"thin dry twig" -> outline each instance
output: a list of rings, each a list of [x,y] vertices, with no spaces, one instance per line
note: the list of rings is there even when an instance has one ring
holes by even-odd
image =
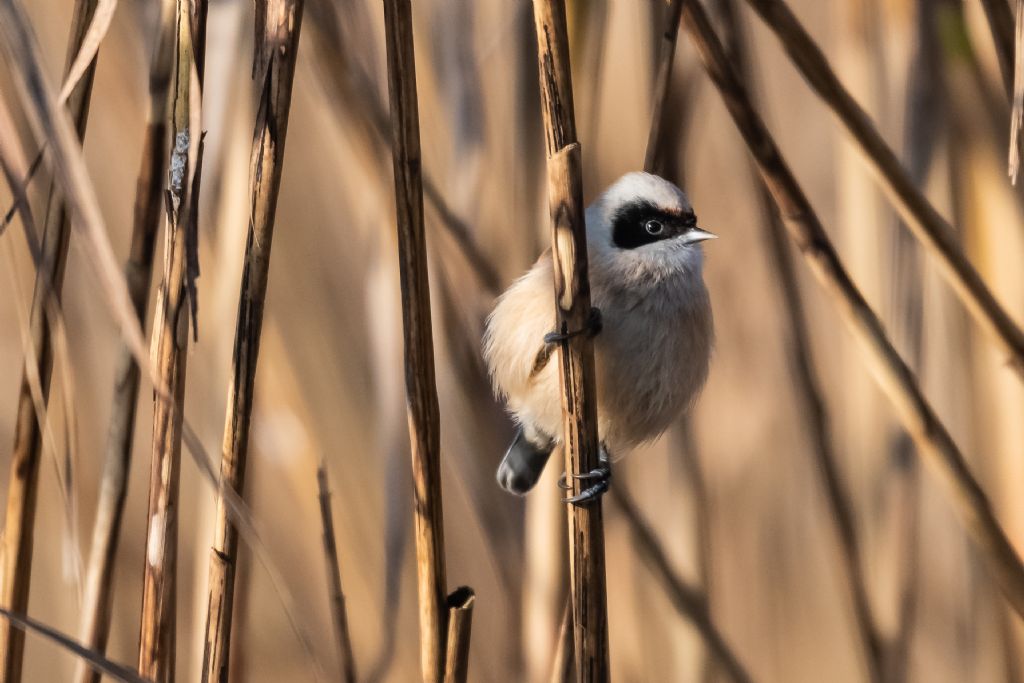
[[[11,623],[16,630],[34,632],[53,642],[76,655],[97,673],[109,676],[124,683],[152,683],[138,674],[135,670],[127,666],[116,663],[106,658],[100,653],[82,646],[65,634],[24,614],[19,615],[4,608],[0,608],[0,616]]]
[[[0,604],[16,613],[26,613],[28,605],[33,545],[33,532],[38,489],[39,460],[42,443],[40,427],[28,381],[29,370],[26,366],[20,389],[3,539],[3,566],[0,575]],[[48,398],[53,361],[51,330],[47,324],[45,310],[51,297],[59,301],[70,234],[70,219],[64,199],[53,181],[49,192],[40,262],[38,266],[30,320],[35,367],[30,370],[39,376],[44,403]],[[21,679],[24,633],[4,621],[0,626],[0,680],[16,683]],[[74,123],[74,134],[80,140],[85,132],[95,64],[93,60],[68,100],[68,112]],[[81,46],[85,30],[96,7],[96,0],[78,0],[75,5],[67,53],[68,67]],[[29,42],[27,22],[21,26],[16,18],[4,16],[6,47],[12,64],[24,54],[23,46]],[[0,15],[11,15],[19,9],[6,3],[0,9]],[[22,79],[19,84],[24,89],[31,87]]]
[[[864,349],[869,369],[892,402],[900,419],[943,484],[970,537],[986,560],[1010,603],[1019,614],[1024,614],[1024,567],[995,516],[987,496],[970,471],[960,450],[918,387],[916,378],[890,342],[879,319],[848,275],[818,218],[736,76],[699,0],[691,0],[683,10],[683,24],[690,35],[713,82],[720,92],[727,107],[749,148],[785,222],[786,227],[817,278]]]
[[[331,599],[331,612],[337,645],[342,680],[348,683],[356,683],[355,665],[349,630],[345,596],[343,592],[337,546],[335,536],[330,498],[331,497],[325,460],[321,460],[317,470],[318,495],[322,526],[322,538]]]
[[[1008,356],[1008,363],[1020,377],[1024,378],[1024,333],[995,298],[977,271],[964,254],[953,227],[931,204],[914,182],[864,111],[838,79],[821,51],[783,0],[746,0],[776,34],[791,59],[814,90],[833,111],[862,149],[865,158],[877,173],[880,182],[915,235],[936,258],[948,283],[978,323],[998,344]]]
[[[711,617],[706,597],[702,590],[688,584],[673,570],[665,552],[653,531],[647,523],[625,488],[621,483],[612,488],[612,498],[624,514],[630,529],[630,536],[649,563],[649,567],[662,583],[676,610],[695,627],[711,653],[728,677],[735,683],[752,683],[753,679],[724,638]],[[696,0],[687,0],[688,5]]]
[[[256,374],[278,196],[281,182],[293,80],[304,4],[302,0],[266,0],[257,7],[257,47],[253,73],[261,92],[250,161],[251,207],[232,359],[232,376],[229,384],[221,466],[221,481],[241,496],[243,489]],[[230,522],[226,503],[222,497],[218,500],[213,545],[210,556],[209,587],[202,681],[225,681],[228,676],[235,573],[237,567],[238,532]]]
[[[815,370],[808,323],[793,258],[786,241],[785,230],[769,191],[752,162],[751,166],[766,234],[767,245],[786,311],[788,325],[787,354],[794,373],[802,413],[810,434],[813,454],[833,526],[838,537],[840,555],[846,580],[849,586],[854,619],[864,652],[864,658],[871,680],[879,683],[884,680],[885,663],[884,640],[872,611],[866,579],[861,563],[862,555],[856,529],[854,507],[840,475],[824,394]],[[727,49],[738,79],[750,89],[751,63],[746,50],[747,43],[734,0],[721,0],[719,6]]]
[[[557,329],[562,333],[584,329],[592,315],[582,192],[580,148],[576,133],[564,0],[533,0],[538,50],[538,62],[548,167],[548,187]],[[600,499],[584,506],[569,505],[570,578],[577,678],[582,681],[605,681],[609,680],[607,604],[602,506]],[[559,346],[559,355],[565,470],[572,485],[571,496],[580,494],[581,481],[575,476],[598,468],[599,458],[593,343],[589,335],[575,335]]]

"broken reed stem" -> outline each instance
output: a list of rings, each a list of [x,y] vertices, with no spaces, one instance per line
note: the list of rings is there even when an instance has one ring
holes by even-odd
[[[42,443],[39,420],[34,407],[26,369],[23,373],[19,395],[2,543],[2,567],[0,571],[0,606],[22,615],[27,611],[33,548],[34,521],[37,503],[39,466]],[[57,180],[52,180],[50,186],[45,217],[41,261],[38,265],[30,317],[31,342],[45,401],[48,397],[53,363],[51,332],[45,313],[50,297],[60,298],[70,234],[70,217]],[[3,619],[0,623],[0,682],[17,683],[21,680],[24,639],[23,631]],[[95,59],[86,70],[66,104],[79,141],[84,137],[95,69]],[[69,68],[78,53],[97,4],[96,0],[76,0],[68,44],[65,71]]]
[[[1014,77],[1014,54],[1015,48],[1014,25],[1014,14],[1006,0],[981,0],[992,37],[1003,84],[1008,97],[1012,97]]]
[[[195,175],[201,133],[197,113],[201,92],[193,90],[194,54],[190,0],[165,0],[161,7],[161,31],[176,29],[174,70],[172,80],[173,94],[169,109],[171,150],[166,191],[167,213],[163,275],[157,301],[151,354],[158,367],[159,386],[166,386],[173,400],[169,401],[158,395],[154,397],[153,438],[139,648],[139,673],[157,683],[175,680],[178,507],[183,411],[189,326],[188,287],[192,226],[197,217],[191,211],[192,180]]]
[[[666,122],[667,109],[665,105],[668,100],[669,86],[672,79],[679,25],[679,20],[684,0],[669,0],[666,10],[664,27],[661,37],[657,70],[654,81],[654,101],[644,164],[644,169],[651,173],[657,173],[657,163],[664,136],[663,130]],[[672,112],[674,116],[679,112]]]
[[[940,272],[977,322],[998,344],[1008,356],[1009,364],[1020,377],[1024,379],[1024,333],[1001,306],[963,252],[954,229],[929,202],[879,133],[869,117],[836,77],[823,54],[783,0],[746,0],[776,34],[789,56],[812,88],[833,111],[856,141],[878,176],[879,182],[916,236],[941,265]]]
[[[385,31],[391,118],[391,135],[403,320],[404,362],[415,502],[415,530],[419,603],[421,668],[424,681],[458,680],[459,670],[447,670],[448,621],[455,618],[464,621],[452,635],[467,640],[454,645],[468,648],[470,609],[473,599],[470,589],[459,589],[446,600],[446,573],[444,547],[440,459],[440,418],[435,377],[429,288],[423,210],[423,186],[411,10],[410,0],[384,0]],[[455,656],[450,665],[460,665],[460,659]]]
[[[82,643],[100,653],[105,652],[110,623],[114,565],[126,495],[141,373],[129,347],[122,341],[115,370],[114,396],[87,572],[79,637]],[[144,329],[152,276],[156,239],[164,204],[163,190],[168,151],[166,110],[173,63],[173,23],[161,28],[150,71],[149,84],[150,105],[136,190],[132,236],[128,262],[125,266],[125,277],[134,310],[140,325]],[[99,675],[94,669],[79,663],[75,676],[76,683],[99,683]]]
[[[689,0],[684,8],[683,22],[700,55],[706,70],[722,97],[751,152],[785,222],[786,227],[816,277],[863,348],[869,369],[892,402],[900,419],[943,484],[970,537],[986,560],[1010,603],[1018,613],[1024,615],[1024,567],[995,516],[987,496],[971,473],[959,449],[917,385],[916,378],[890,342],[879,319],[848,275],[818,218],[729,64],[724,48],[714,32],[699,0]]]
[[[538,62],[548,167],[548,196],[552,230],[552,255],[557,329],[562,333],[585,328],[592,315],[582,189],[580,148],[576,135],[564,0],[533,0],[538,50]],[[581,681],[605,681],[609,680],[605,556],[601,499],[582,506],[567,506],[570,550],[570,577],[577,679]],[[590,335],[578,334],[560,345],[558,356],[562,398],[565,469],[572,486],[569,496],[579,495],[582,485],[573,475],[589,472],[599,466],[599,451],[593,346]]]
[[[304,0],[264,0],[257,7],[256,20],[257,41],[254,74],[261,91],[250,162],[251,209],[242,276],[232,361],[232,376],[229,384],[220,476],[224,486],[242,496],[248,446],[254,389],[277,204],[281,181],[294,75]],[[235,575],[238,556],[238,531],[229,518],[228,506],[222,494],[218,498],[213,545],[210,556],[209,589],[202,677],[203,682],[228,680]]]
[[[695,627],[710,652],[726,675],[735,683],[752,683],[753,679],[727,643],[711,617],[705,593],[700,589],[690,585],[674,571],[662,546],[621,482],[611,489],[612,497],[622,511],[629,526],[630,537],[647,560],[649,567],[661,582],[676,611]],[[697,0],[687,0],[688,5]]]
[[[751,167],[772,263],[788,319],[787,355],[794,374],[803,418],[809,430],[816,467],[839,544],[840,554],[850,592],[854,619],[864,651],[865,662],[871,680],[880,683],[884,682],[885,663],[884,640],[873,615],[866,580],[861,563],[862,555],[856,529],[854,508],[839,471],[824,395],[814,368],[813,353],[807,319],[793,258],[786,240],[785,230],[770,193],[751,162]],[[751,92],[751,63],[747,51],[747,43],[734,0],[722,0],[719,4],[726,44],[737,78]]]
[[[449,609],[444,683],[466,683],[468,672],[469,650],[473,610],[475,602],[475,595],[472,589],[464,586],[456,589],[448,597],[447,604]]]
[[[341,677],[345,683],[355,683],[356,677],[346,607],[346,602],[342,586],[339,560],[333,522],[333,516],[330,499],[330,491],[325,460],[321,460],[317,470],[318,496],[322,526],[322,537],[331,601],[331,613],[336,637]]]

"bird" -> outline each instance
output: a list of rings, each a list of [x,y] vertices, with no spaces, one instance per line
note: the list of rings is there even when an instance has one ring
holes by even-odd
[[[610,185],[585,212],[590,290],[594,312],[588,332],[593,335],[601,468],[575,477],[589,480],[585,489],[566,502],[585,505],[608,489],[610,452],[619,457],[638,445],[657,438],[692,405],[707,379],[714,340],[712,308],[703,277],[703,242],[717,236],[700,228],[687,195],[670,181],[646,172],[629,172]],[[566,337],[550,332],[555,324],[552,261],[550,248],[499,297],[484,326],[483,353],[495,394],[502,399],[518,428],[496,472],[499,486],[512,494],[525,495],[537,482],[550,455],[562,438],[562,412],[558,362],[548,362],[557,343]]]

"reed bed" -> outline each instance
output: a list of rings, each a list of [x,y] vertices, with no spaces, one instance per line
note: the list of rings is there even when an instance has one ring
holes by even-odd
[[[1020,22],[1012,2],[749,0],[497,3],[165,0],[145,3],[0,0],[0,247],[4,252],[0,322],[0,453],[7,476],[0,584],[0,680],[433,681],[702,680],[902,683],[1018,679],[1022,661],[1021,466],[1022,203],[1006,172],[1007,150],[1019,148]],[[563,506],[556,462],[525,502],[501,493],[492,476],[512,429],[487,385],[478,339],[495,297],[553,243],[557,291],[573,294],[552,311],[552,329],[579,329],[590,315],[582,208],[619,175],[643,167],[681,183],[705,226],[723,238],[706,246],[705,275],[715,310],[717,343],[707,390],[671,434],[619,460],[605,505]],[[582,335],[560,348],[570,473],[590,470],[598,458],[591,342]]]

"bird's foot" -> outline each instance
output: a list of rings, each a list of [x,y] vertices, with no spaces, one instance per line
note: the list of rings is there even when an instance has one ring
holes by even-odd
[[[603,445],[600,450],[598,467],[591,470],[589,472],[571,475],[572,479],[588,484],[577,495],[563,498],[562,502],[581,507],[598,500],[609,488],[612,474],[609,461]],[[559,488],[568,491],[574,487],[567,482],[567,474],[563,473],[558,482]]]
[[[596,307],[592,306],[587,321],[583,327],[577,330],[561,332],[552,331],[544,336],[544,342],[549,345],[565,342],[580,335],[585,335],[592,338],[601,332],[603,324],[601,311]]]

